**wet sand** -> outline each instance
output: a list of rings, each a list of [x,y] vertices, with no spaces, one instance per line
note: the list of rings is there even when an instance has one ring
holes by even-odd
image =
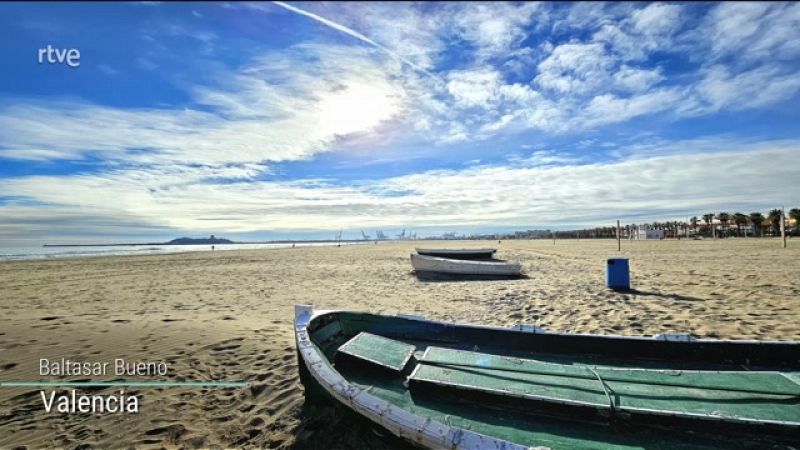
[[[0,380],[39,380],[39,358],[97,361],[130,360],[165,360],[169,365],[168,380],[247,380],[248,388],[135,388],[125,392],[140,395],[139,414],[69,415],[45,412],[38,389],[0,387],[0,448],[16,447],[181,448],[237,447],[298,448],[385,448],[388,443],[367,426],[328,408],[304,408],[302,387],[298,381],[292,330],[293,304],[311,303],[320,308],[415,314],[437,319],[507,326],[519,323],[537,324],[556,331],[646,335],[668,332],[688,332],[700,337],[743,339],[800,339],[800,242],[792,240],[784,250],[777,239],[690,241],[623,242],[622,256],[631,258],[633,293],[617,293],[604,288],[605,257],[618,256],[615,241],[502,241],[497,257],[521,260],[530,278],[504,281],[420,281],[412,274],[408,256],[416,244],[412,242],[326,247],[8,262],[0,263]],[[447,242],[440,245],[486,247],[488,242]]]

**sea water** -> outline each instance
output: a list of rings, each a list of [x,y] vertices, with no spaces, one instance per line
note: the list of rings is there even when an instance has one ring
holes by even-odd
[[[103,256],[136,255],[186,252],[197,251],[210,251],[212,246],[208,244],[194,245],[106,245],[90,246],[58,247],[29,247],[4,246],[0,242],[0,260],[19,260],[82,257]],[[283,248],[309,246],[325,246],[338,245],[336,241],[320,242],[270,243],[242,244],[214,244],[214,251]],[[363,242],[342,242],[341,245],[354,244],[359,244]]]

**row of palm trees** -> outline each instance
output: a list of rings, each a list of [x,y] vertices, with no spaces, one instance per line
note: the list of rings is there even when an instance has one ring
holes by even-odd
[[[740,212],[732,213],[723,212],[717,213],[710,213],[690,218],[688,222],[680,221],[653,222],[642,225],[633,224],[622,226],[621,235],[627,237],[633,235],[637,229],[652,229],[663,230],[666,238],[684,236],[691,234],[712,236],[712,227],[714,227],[713,233],[720,237],[729,237],[733,236],[742,237],[755,237],[769,235],[776,236],[780,234],[780,223],[783,211],[779,209],[774,209],[765,214],[758,212],[746,214]],[[792,229],[786,228],[787,234],[800,235],[800,208],[794,208],[788,211],[787,217],[791,219],[793,223]],[[610,233],[612,237],[615,236],[615,229],[608,227],[602,227],[591,230],[582,230],[582,235],[592,237],[606,237]]]
[[[719,235],[724,236],[761,236],[769,234],[774,236],[780,234],[780,225],[783,214],[782,209],[772,209],[765,215],[759,211],[746,214],[739,212],[733,213],[721,212],[716,214],[710,213],[702,215],[702,220],[696,216],[689,219],[689,224],[694,232],[698,234],[698,229],[710,235],[715,218],[719,224]],[[800,208],[789,209],[787,216],[794,221],[794,233],[800,234]]]
[[[768,235],[776,236],[780,234],[780,225],[783,214],[782,209],[772,209],[765,215],[759,211],[746,214],[740,212],[732,213],[725,212],[704,214],[700,217],[691,217],[688,222],[680,221],[652,222],[647,224],[627,224],[621,225],[620,236],[625,239],[634,237],[638,231],[644,229],[651,229],[664,230],[664,237],[671,238],[687,236],[690,234],[711,236],[713,226],[715,235],[721,237],[756,237]],[[496,239],[527,239],[556,238],[560,239],[589,238],[616,238],[617,231],[616,227],[597,227],[591,229],[554,231],[548,230],[533,230],[502,235],[492,235]],[[800,237],[800,208],[793,208],[788,211],[787,217],[791,219],[793,223],[792,229],[786,228],[786,233]]]

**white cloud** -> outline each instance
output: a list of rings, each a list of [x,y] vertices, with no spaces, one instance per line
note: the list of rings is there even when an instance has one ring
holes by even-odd
[[[575,156],[561,155],[552,151],[540,150],[534,152],[529,156],[516,161],[515,162],[523,166],[534,167],[571,164],[575,165],[581,162],[583,159]],[[592,145],[593,141],[581,141],[587,146]]]
[[[795,198],[800,191],[799,187],[787,187],[784,181],[800,175],[800,167],[793,162],[800,145],[795,142],[787,145],[730,152],[640,158],[605,164],[589,164],[549,167],[481,167],[458,171],[441,171],[403,177],[387,181],[391,187],[398,190],[413,189],[415,205],[435,205],[442,215],[419,213],[409,214],[429,224],[439,220],[444,224],[455,225],[459,223],[500,225],[504,223],[535,224],[588,222],[596,223],[622,216],[657,216],[667,211],[672,215],[677,210],[689,212],[705,208],[744,207],[761,208],[759,200],[753,197],[747,182],[757,182],[767,198],[785,201]],[[707,178],[708,166],[727,174],[712,191],[697,191],[696,182]],[[425,179],[436,179],[437,183],[425,183]],[[764,178],[764,173],[771,173],[770,180]],[[681,143],[674,143],[676,149]]]
[[[629,15],[634,8],[633,3],[629,2],[588,2],[577,2],[569,3],[570,7],[562,9],[560,14],[553,18],[552,32],[556,34],[561,33],[566,33],[576,30],[582,31],[595,30],[606,24],[618,22]]]
[[[447,84],[448,91],[454,98],[457,104],[464,107],[489,107],[490,102],[495,102],[498,95],[498,90],[502,82],[500,73],[491,69],[475,69],[466,71],[451,71],[448,76],[449,80]]]
[[[589,44],[577,43],[569,43],[557,46],[548,57],[538,65],[539,74],[535,77],[535,82],[541,87],[562,93],[573,94],[583,94],[597,89],[603,85],[607,78],[610,69],[614,64],[613,58],[607,55],[602,44],[596,43]]]
[[[472,136],[479,139],[485,139],[503,130],[514,128],[519,129],[534,127],[551,130],[559,126],[557,107],[528,85],[506,82],[499,71],[491,69],[472,69],[460,71],[451,71],[448,76],[447,90],[453,98],[453,105],[470,124],[480,125],[472,128]],[[468,139],[470,131],[464,128],[460,133],[449,133],[448,142]]]
[[[679,26],[682,7],[674,4],[652,3],[645,7],[634,11],[631,16],[632,25],[633,29],[642,34],[647,35],[658,35],[671,34]]]
[[[594,97],[587,106],[575,120],[588,125],[595,126],[626,121],[632,118],[644,115],[651,114],[669,109],[681,99],[681,91],[674,89],[660,89],[633,97],[621,98],[611,94],[605,94]]]
[[[631,67],[623,64],[613,76],[616,85],[627,91],[634,92],[638,92],[645,91],[655,84],[663,80],[664,77],[660,68],[650,70]]]
[[[593,41],[605,43],[618,55],[625,61],[636,61],[647,59],[648,55],[656,50],[674,51],[677,47],[674,42],[674,34],[680,29],[683,6],[671,4],[653,3],[641,9],[634,9],[626,18],[616,21],[604,23],[593,36]]]
[[[701,113],[715,112],[723,109],[738,110],[757,108],[790,98],[800,89],[800,78],[794,71],[787,71],[777,66],[763,66],[747,71],[736,74],[730,72],[725,66],[715,65],[706,70],[705,76],[695,87],[701,105],[692,112]]]
[[[139,228],[191,229],[198,233],[223,229],[230,232],[357,229],[361,227],[483,226],[536,225],[574,223],[601,224],[620,217],[664,219],[710,209],[763,209],[763,199],[788,204],[800,195],[800,185],[785,182],[800,177],[796,156],[800,148],[799,141],[764,141],[743,145],[711,139],[705,142],[659,142],[657,148],[633,149],[632,158],[612,162],[587,164],[564,155],[542,150],[506,166],[472,166],[459,170],[438,170],[343,186],[334,186],[318,180],[283,182],[252,179],[260,167],[231,167],[221,174],[215,167],[176,168],[172,167],[121,169],[98,175],[41,176],[6,179],[3,194],[48,203],[58,221],[47,220],[41,209],[13,202],[0,205],[0,237],[20,235],[43,226],[52,234],[64,229],[110,230],[116,225],[118,234],[130,233]],[[697,183],[707,179],[709,166],[726,176],[716,178],[714,190],[697,189]],[[210,176],[226,176],[226,182],[208,181]],[[690,153],[686,148],[705,148],[704,153]],[[752,196],[752,186],[758,185],[759,196]]]
[[[544,15],[537,3],[528,2],[520,4],[500,3],[485,4],[481,3],[464,3],[455,15],[454,19],[456,31],[462,38],[473,43],[478,47],[477,52],[479,59],[483,59],[500,56],[512,49],[518,47],[527,36],[529,26],[534,20],[537,15]]]
[[[702,27],[703,37],[710,42],[712,54],[715,58],[729,58],[747,61],[760,60],[784,60],[789,61],[800,56],[800,3],[741,2],[719,3],[711,12]]]

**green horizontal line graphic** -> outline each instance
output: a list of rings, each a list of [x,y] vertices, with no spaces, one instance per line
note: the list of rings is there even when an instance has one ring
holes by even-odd
[[[248,382],[242,381],[187,381],[183,382],[175,381],[1,381],[0,386],[7,387],[55,387],[59,386],[76,387],[214,387],[223,388],[246,387]]]

